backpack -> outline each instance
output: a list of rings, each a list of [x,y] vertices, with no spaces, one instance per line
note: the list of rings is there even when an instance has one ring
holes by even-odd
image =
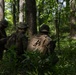
[[[36,50],[40,52],[41,53],[46,53],[46,52],[48,48],[49,42],[50,44],[51,38],[49,36],[45,35],[40,35],[38,36],[36,35],[32,37],[32,39],[31,37],[29,41],[27,50],[33,51],[37,51]]]

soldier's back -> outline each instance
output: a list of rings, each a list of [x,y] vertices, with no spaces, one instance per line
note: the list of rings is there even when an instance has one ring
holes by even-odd
[[[23,34],[22,33],[18,33],[16,39],[16,45],[18,53],[18,55],[25,53],[24,52],[24,50],[28,49],[27,48],[28,41],[28,37],[27,37]]]
[[[11,35],[7,41],[6,45],[4,46],[8,49],[13,45],[15,45],[16,39],[16,33],[15,33],[11,34]]]
[[[24,34],[15,32],[15,33],[12,34],[8,40],[6,46],[7,49],[14,47],[14,48],[16,51],[18,55],[25,53],[24,52],[25,49],[26,51],[27,47],[28,39]]]

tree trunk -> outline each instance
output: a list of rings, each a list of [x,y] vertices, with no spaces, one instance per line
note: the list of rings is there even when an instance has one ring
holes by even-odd
[[[17,6],[16,15],[17,13],[16,17],[16,21],[19,22],[19,0],[17,0],[16,5],[17,3]]]
[[[13,0],[13,23],[16,27],[16,2],[17,1]]]
[[[32,35],[37,33],[37,29],[36,18],[36,4],[35,0],[26,0],[26,20],[29,27],[28,32],[28,33],[31,38]]]
[[[0,0],[0,22],[4,17],[4,0]]]
[[[76,18],[75,14],[76,10],[76,1],[74,0],[70,0],[70,11],[71,9],[70,16],[70,34],[72,38],[76,38]]]
[[[25,0],[20,0],[19,3],[19,22],[23,22],[24,20],[24,8]]]
[[[56,10],[55,17],[55,21],[56,33],[58,45],[58,50],[60,50],[60,39],[59,32],[60,20],[60,11],[58,10],[59,6]],[[57,4],[58,4],[58,0],[57,0]]]

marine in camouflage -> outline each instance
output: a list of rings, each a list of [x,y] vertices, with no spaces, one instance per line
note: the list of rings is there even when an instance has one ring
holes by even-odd
[[[28,27],[26,23],[22,23],[22,21],[17,27],[17,31],[11,35],[7,42],[6,47],[8,49],[14,46],[15,48],[17,57],[23,56],[22,55],[27,48],[28,40],[28,39],[25,34],[27,30]]]
[[[8,21],[4,19],[0,21],[0,58],[1,60],[3,56],[3,52],[5,48],[5,44],[7,39],[6,40],[7,36],[5,30],[6,27],[7,29],[8,25]]]

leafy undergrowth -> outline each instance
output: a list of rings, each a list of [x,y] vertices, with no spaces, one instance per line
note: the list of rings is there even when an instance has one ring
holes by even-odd
[[[13,50],[13,48],[8,50],[8,51],[4,53],[4,56],[2,61],[0,61],[0,75],[76,75],[76,64],[75,66],[76,62],[76,48],[75,44],[76,46],[76,41],[74,40],[69,40],[65,39],[62,41],[60,41],[60,50],[57,50],[57,47],[56,50],[57,54],[59,58],[59,60],[56,65],[57,66],[53,66],[53,64],[51,64],[51,55],[47,56],[44,56],[38,52],[25,52],[23,55],[24,59],[22,61],[18,61],[17,57],[16,56],[15,50]]]
[[[56,75],[76,75],[76,70],[75,72],[76,68],[76,64],[75,66],[76,62],[76,41],[75,40],[71,40],[67,39],[69,40],[65,39],[62,41],[60,41],[60,50],[58,51],[59,61],[57,65],[56,66]]]

